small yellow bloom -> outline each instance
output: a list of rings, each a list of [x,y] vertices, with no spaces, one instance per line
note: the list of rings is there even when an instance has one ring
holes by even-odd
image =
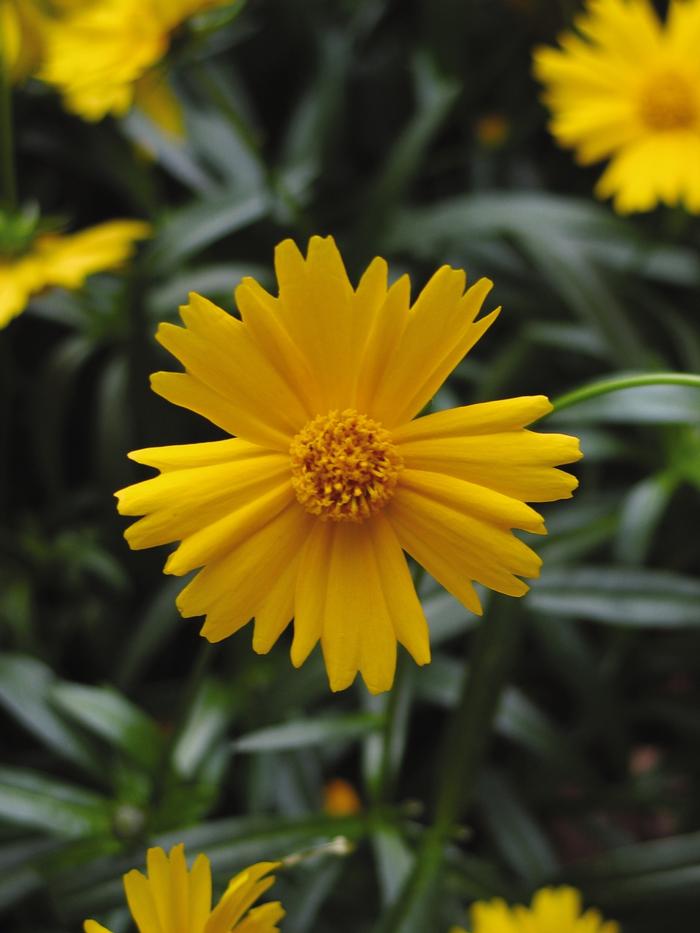
[[[544,395],[477,404],[416,418],[454,367],[493,323],[499,311],[475,320],[492,283],[482,278],[465,291],[465,273],[443,266],[411,306],[408,276],[387,287],[387,262],[375,258],[354,290],[332,237],[312,237],[306,260],[290,239],[275,250],[279,297],[271,295],[247,277],[235,292],[241,321],[194,293],[180,312],[186,328],[162,323],[156,338],[185,365],[185,373],[155,373],[151,387],[170,401],[201,414],[236,438],[204,443],[135,451],[129,457],[160,470],[162,474],[117,492],[121,514],[146,516],[126,530],[126,538],[134,549],[182,541],[166,562],[165,572],[180,575],[204,567],[178,596],[177,605],[185,617],[207,615],[201,634],[213,643],[229,637],[255,616],[253,649],[266,654],[294,616],[291,662],[300,667],[320,639],[332,690],[348,688],[359,670],[371,692],[387,691],[393,683],[398,639],[420,665],[430,661],[429,630],[402,551],[406,551],[472,612],[482,613],[473,580],[507,595],[521,596],[529,589],[519,576],[537,577],[542,561],[511,529],[545,533],[543,518],[524,502],[570,498],[577,479],[554,466],[580,459],[577,439],[566,435],[533,433],[524,427],[552,410]]]
[[[70,289],[78,289],[90,274],[119,268],[133,255],[135,242],[150,236],[150,225],[139,221],[122,220],[109,222],[69,235],[48,233],[38,235],[26,251],[19,255],[0,255],[0,328],[5,327],[9,321],[24,310],[31,296],[48,288],[58,286]]]
[[[357,813],[362,810],[362,804],[357,792],[351,783],[341,778],[333,778],[324,785],[324,795],[323,810],[331,816],[345,816]]]
[[[510,907],[502,899],[495,899],[489,902],[478,902],[472,906],[472,933],[619,933],[618,923],[611,921],[604,921],[597,910],[590,909],[582,913],[581,895],[576,889],[569,887],[541,888],[534,896],[530,907],[518,906]],[[467,933],[456,926],[449,933]]]
[[[495,149],[502,147],[507,140],[510,132],[510,125],[508,120],[502,113],[491,113],[484,115],[477,120],[474,127],[475,135],[478,141],[484,148]]]
[[[690,212],[700,211],[700,0],[671,0],[666,23],[662,24],[649,0],[589,0],[585,12],[576,21],[577,33],[567,32],[560,39],[561,49],[541,47],[534,54],[535,73],[545,86],[544,100],[552,113],[551,130],[560,145],[574,149],[581,164],[611,159],[596,187],[596,193],[600,198],[614,197],[614,208],[622,213],[650,210],[660,202],[669,205],[683,204]]]
[[[65,107],[87,120],[96,121],[108,115],[124,116],[135,102],[167,131],[180,134],[181,118],[178,102],[162,76],[152,71],[168,50],[172,34],[178,26],[197,13],[231,0],[95,0],[89,6],[59,20],[52,27],[49,33],[46,64],[40,76],[61,91]]]
[[[124,875],[124,885],[129,909],[140,933],[279,933],[278,923],[285,913],[279,901],[249,909],[276,880],[270,873],[280,865],[274,862],[257,863],[238,874],[230,881],[216,908],[211,909],[212,889],[210,860],[203,854],[198,855],[191,870],[187,867],[183,843],[173,847],[168,855],[160,848],[149,848],[147,855],[148,878],[135,869]],[[111,933],[105,927],[93,920],[84,922],[84,933]]]

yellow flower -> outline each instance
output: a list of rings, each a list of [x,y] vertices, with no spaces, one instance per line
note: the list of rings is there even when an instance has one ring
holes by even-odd
[[[49,233],[38,235],[27,251],[19,255],[0,256],[0,328],[5,327],[9,321],[24,310],[31,296],[48,288],[58,286],[70,289],[78,289],[90,274],[118,268],[133,255],[135,242],[150,235],[150,225],[139,221],[120,220],[104,223],[77,233],[68,235]]]
[[[420,665],[430,661],[428,628],[402,552],[403,548],[475,614],[482,610],[471,580],[516,597],[529,589],[517,575],[538,576],[541,561],[509,528],[545,533],[543,518],[523,501],[548,501],[570,496],[578,481],[553,466],[580,458],[576,438],[525,431],[524,426],[552,409],[546,397],[538,396],[478,404],[413,419],[429,401],[453,368],[495,320],[498,311],[474,321],[491,284],[483,278],[465,292],[465,273],[444,266],[435,274],[411,308],[408,276],[387,287],[387,264],[375,258],[354,291],[332,238],[312,237],[306,260],[290,239],[275,250],[279,297],[274,298],[248,277],[235,292],[241,321],[194,293],[180,312],[186,328],[161,324],[156,338],[185,365],[185,373],[155,373],[151,387],[170,401],[202,415],[237,438],[208,443],[141,450],[129,456],[163,473],[116,493],[122,515],[147,515],[128,529],[125,536],[134,549],[181,540],[164,569],[177,576],[204,567],[176,600],[184,617],[207,615],[201,632],[211,643],[225,639],[255,617],[253,650],[265,654],[295,616],[291,662],[300,667],[320,639],[332,691],[349,687],[359,670],[372,693],[392,687],[398,639]]]
[[[279,902],[272,902],[248,910],[276,880],[269,873],[279,867],[279,863],[269,862],[258,863],[233,877],[215,909],[211,909],[212,887],[210,861],[204,854],[198,855],[191,870],[187,868],[183,844],[173,846],[168,856],[161,848],[149,848],[147,855],[148,878],[135,869],[124,875],[124,885],[129,909],[140,933],[279,933],[278,923],[285,913]],[[105,927],[93,920],[84,922],[84,933],[111,933]]]
[[[352,784],[341,778],[333,778],[324,785],[323,792],[323,810],[331,816],[343,816],[355,814],[362,810],[362,804],[357,792]]]
[[[46,64],[40,76],[60,90],[66,108],[88,120],[99,120],[109,114],[123,117],[135,102],[169,132],[181,134],[181,119],[178,102],[165,82],[153,69],[168,51],[173,31],[191,16],[231,0],[96,0],[88,6],[56,22],[49,32]]]
[[[582,914],[581,893],[572,887],[542,888],[534,896],[530,907],[517,906],[509,907],[502,899],[495,899],[490,902],[478,902],[472,906],[472,933],[619,933],[618,923],[611,921],[604,921],[597,910],[591,909]],[[450,933],[467,933],[456,926]]]
[[[661,24],[649,0],[589,0],[587,11],[575,21],[579,35],[567,33],[560,38],[561,49],[541,48],[534,53],[535,74],[546,86],[544,99],[552,112],[551,130],[561,145],[575,149],[579,163],[586,164],[609,158],[610,162],[595,190],[599,198],[614,197],[614,208],[622,213],[651,210],[659,201],[671,206],[682,202],[692,213],[700,210],[700,0],[671,0],[666,24]]]

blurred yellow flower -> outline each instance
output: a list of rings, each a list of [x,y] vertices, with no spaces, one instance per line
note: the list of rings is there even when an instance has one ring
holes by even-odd
[[[575,437],[528,432],[524,426],[552,410],[544,395],[471,405],[415,419],[454,367],[493,323],[498,311],[474,321],[492,284],[481,278],[465,292],[465,273],[446,266],[437,271],[411,308],[408,276],[387,287],[387,262],[377,257],[353,290],[333,238],[312,237],[306,260],[290,239],[276,248],[277,299],[248,277],[236,290],[240,321],[195,293],[180,311],[186,328],[162,323],[156,338],[185,365],[185,373],[155,373],[151,387],[170,401],[203,415],[236,439],[135,451],[129,457],[162,471],[160,475],[117,492],[121,514],[146,516],[126,530],[126,538],[134,549],[182,541],[166,562],[165,572],[180,575],[204,567],[176,601],[184,617],[207,615],[201,633],[212,643],[229,637],[255,616],[253,650],[265,654],[295,616],[291,662],[300,667],[320,639],[332,691],[349,687],[359,670],[371,692],[387,691],[393,683],[397,639],[420,665],[430,661],[428,627],[401,549],[406,550],[473,613],[482,609],[471,580],[516,597],[529,589],[518,576],[538,576],[541,560],[510,528],[545,534],[543,518],[525,503],[571,497],[577,479],[553,467],[581,457]]]
[[[104,223],[73,234],[44,233],[37,236],[24,252],[17,254],[0,255],[0,328],[5,327],[9,321],[24,310],[31,296],[48,288],[58,286],[69,289],[78,289],[90,274],[118,268],[133,255],[135,243],[149,236],[151,231],[149,225],[139,221],[118,220]]]
[[[325,812],[333,816],[343,816],[355,814],[362,810],[362,804],[357,792],[351,783],[341,778],[333,778],[326,783],[323,790],[323,808]]]
[[[42,64],[48,32],[54,18],[66,12],[78,10],[92,4],[95,0],[0,0],[0,37],[2,41],[2,47],[12,81],[19,82],[34,74]]]
[[[489,149],[497,149],[503,146],[508,139],[510,132],[510,123],[506,116],[500,113],[490,113],[482,116],[477,120],[474,126],[475,136],[482,147]]]
[[[124,885],[129,909],[140,933],[279,933],[278,923],[285,913],[279,901],[249,909],[274,882],[275,878],[269,874],[280,865],[273,862],[258,863],[233,877],[215,909],[211,909],[212,887],[210,860],[203,854],[198,855],[191,870],[187,867],[183,844],[173,846],[168,856],[161,848],[149,848],[147,855],[148,878],[135,869],[124,875]],[[84,922],[84,933],[111,933],[105,927],[93,920]]]
[[[97,121],[108,115],[124,116],[135,102],[166,130],[179,135],[181,131],[181,118],[178,104],[163,75],[155,67],[168,51],[173,31],[196,13],[230,2],[230,0],[95,0],[89,6],[55,22],[49,32],[46,63],[40,77],[60,90],[66,108],[87,120]]]
[[[502,899],[495,899],[489,902],[478,902],[472,906],[472,933],[619,933],[619,925],[614,921],[604,921],[597,910],[590,909],[582,913],[581,893],[572,887],[542,888],[534,896],[530,907],[518,906],[510,907]],[[459,927],[454,927],[449,933],[467,933]]]
[[[32,0],[0,0],[0,32],[1,50],[12,81],[17,82],[25,79],[39,67],[44,49],[44,38],[47,18],[41,7],[37,6]]]
[[[551,130],[560,145],[575,149],[579,163],[588,164],[608,158],[610,162],[595,189],[599,198],[614,197],[614,208],[622,213],[651,210],[659,201],[668,205],[682,204],[693,213],[700,210],[700,0],[670,0],[666,24],[662,24],[649,0],[589,0],[585,12],[575,20],[578,35],[569,31],[560,37],[560,49],[541,47],[534,54],[535,75],[545,84],[544,101],[552,112]]]

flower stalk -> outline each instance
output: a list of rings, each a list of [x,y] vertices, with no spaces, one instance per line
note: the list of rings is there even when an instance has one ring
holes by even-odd
[[[596,381],[560,396],[552,401],[554,411],[558,412],[597,397],[630,388],[655,385],[676,385],[700,388],[700,375],[685,373],[661,372],[633,375]]]
[[[422,933],[429,928],[443,870],[445,848],[458,824],[472,804],[476,785],[487,750],[501,695],[512,665],[520,634],[519,615],[516,603],[500,599],[479,627],[470,657],[469,673],[465,678],[457,708],[447,726],[437,770],[438,776],[434,822],[425,835],[412,872],[381,933]]]

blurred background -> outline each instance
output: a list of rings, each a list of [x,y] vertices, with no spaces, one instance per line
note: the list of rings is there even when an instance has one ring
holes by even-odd
[[[70,933],[91,915],[120,933],[130,930],[120,873],[142,863],[146,844],[179,842],[210,855],[218,885],[247,863],[314,849],[341,835],[340,854],[321,849],[281,875],[274,890],[286,907],[285,933],[408,933],[399,909],[434,803],[440,732],[459,695],[478,621],[426,576],[420,588],[431,626],[434,662],[423,670],[404,663],[393,694],[372,699],[361,685],[331,696],[318,651],[299,672],[289,664],[287,635],[265,658],[251,653],[249,628],[213,648],[199,642],[196,622],[180,620],[173,601],[183,581],[161,575],[166,550],[129,552],[111,493],[147,474],[125,458],[131,448],[217,439],[216,428],[150,393],[148,373],[173,366],[152,338],[158,321],[172,320],[191,289],[233,311],[233,288],[247,274],[273,289],[272,247],[289,235],[303,248],[311,233],[334,234],[354,282],[374,255],[387,257],[392,277],[410,271],[415,293],[443,262],[495,280],[492,305],[504,304],[498,324],[457,369],[435,403],[437,407],[524,394],[560,395],[600,376],[654,370],[700,371],[700,222],[678,208],[623,219],[591,196],[599,168],[582,169],[552,142],[531,70],[532,47],[552,42],[580,5],[562,0],[241,0],[188,21],[174,33],[165,63],[184,116],[184,134],[167,133],[139,109],[94,124],[67,112],[49,86],[33,78],[13,89],[19,196],[73,231],[120,216],[148,220],[155,232],[125,271],[93,275],[81,291],[45,290],[0,335],[0,746],[0,927],[10,933]],[[542,884],[569,882],[627,933],[683,930],[700,907],[700,548],[700,395],[693,387],[649,386],[604,396],[552,416],[545,427],[582,437],[581,487],[573,501],[544,507],[550,537],[536,541],[545,569],[523,601],[490,598],[486,614],[509,611],[521,637],[462,829],[450,845],[431,925],[415,933],[445,933],[477,898],[525,900]]]

